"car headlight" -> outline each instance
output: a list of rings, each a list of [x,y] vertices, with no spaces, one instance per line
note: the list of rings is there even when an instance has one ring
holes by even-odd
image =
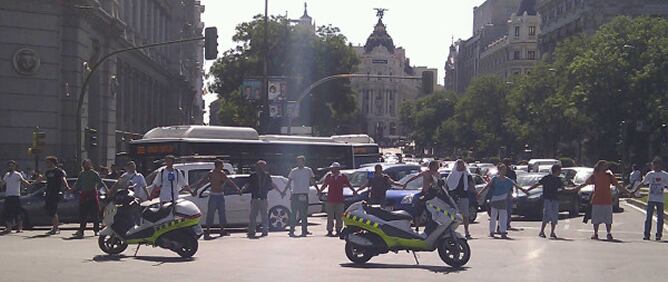
[[[401,204],[412,204],[413,199],[413,195],[407,195],[403,197],[401,201]]]

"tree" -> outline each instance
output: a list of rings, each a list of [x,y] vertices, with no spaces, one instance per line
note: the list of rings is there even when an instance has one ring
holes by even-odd
[[[333,74],[354,72],[354,68],[359,62],[351,46],[337,28],[330,26],[323,26],[314,31],[310,26],[292,25],[284,16],[271,16],[268,25],[268,75],[273,76],[283,76],[289,78],[288,98],[294,101],[305,88],[316,80]],[[233,39],[238,45],[224,52],[222,57],[217,60],[210,69],[210,74],[214,76],[214,81],[209,86],[210,92],[218,93],[221,100],[221,109],[220,116],[224,125],[257,126],[259,101],[248,101],[242,95],[239,90],[244,79],[261,77],[263,68],[264,28],[263,17],[258,15],[251,21],[238,25]],[[326,84],[314,90],[311,97],[307,97],[301,105],[302,120],[296,120],[296,124],[311,124],[318,133],[327,135],[354,127],[357,118],[355,97],[348,80],[338,80]],[[271,132],[277,132],[281,122],[275,122]],[[330,121],[337,120],[336,126]]]
[[[425,148],[438,150],[447,148],[453,145],[452,139],[443,137],[439,130],[443,123],[454,115],[455,107],[457,97],[454,93],[438,92],[420,98],[413,102],[406,102],[400,106],[400,116],[401,122],[404,128],[408,128],[412,130],[411,135],[419,148]]]

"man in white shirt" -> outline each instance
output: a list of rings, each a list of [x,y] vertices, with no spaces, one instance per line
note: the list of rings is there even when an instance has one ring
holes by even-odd
[[[20,172],[16,171],[17,165],[14,160],[8,162],[8,172],[4,175],[2,179],[5,189],[5,215],[7,216],[6,229],[1,233],[4,234],[11,232],[15,222],[17,226],[17,233],[21,233],[23,228],[21,215],[22,211],[20,200],[20,190],[22,184],[31,185],[23,176]]]
[[[291,170],[288,176],[289,180],[286,187],[291,190],[291,204],[290,225],[290,229],[289,233],[290,237],[295,237],[294,232],[297,221],[297,214],[299,214],[299,221],[301,219],[302,237],[306,237],[308,234],[307,226],[308,228],[308,211],[309,203],[308,196],[311,185],[316,186],[314,178],[316,178],[311,168],[305,166],[305,156],[297,156],[297,167]]]
[[[112,194],[116,192],[119,189],[128,189],[133,191],[135,195],[139,200],[143,202],[148,200],[149,194],[147,190],[147,184],[145,179],[143,175],[136,171],[136,163],[133,161],[129,161],[126,166],[126,172],[121,175],[118,181],[112,188]]]
[[[653,170],[648,173],[644,178],[642,182],[644,184],[649,185],[649,191],[644,230],[644,240],[650,240],[650,235],[653,215],[655,208],[657,213],[657,223],[656,240],[660,241],[662,236],[663,224],[664,198],[664,190],[668,189],[668,173],[662,169],[663,165],[660,159],[656,158],[652,163]]]
[[[172,202],[172,200],[176,201],[181,190],[187,190],[190,188],[186,183],[184,174],[179,170],[174,168],[175,156],[169,155],[164,158],[166,167],[160,170],[153,183],[155,187],[154,189],[160,187],[160,194],[159,196],[161,204]]]

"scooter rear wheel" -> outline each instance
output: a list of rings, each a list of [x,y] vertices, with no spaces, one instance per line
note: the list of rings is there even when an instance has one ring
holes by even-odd
[[[468,243],[465,239],[456,239],[450,238],[443,241],[439,247],[438,252],[441,259],[448,265],[454,267],[461,267],[465,265],[469,260],[471,255],[471,251],[470,247]]]
[[[182,246],[176,250],[176,253],[183,258],[190,258],[195,255],[198,249],[198,241],[196,237],[194,236],[183,236],[183,239]]]
[[[349,242],[346,242],[345,247],[345,252],[348,259],[352,262],[356,264],[363,264],[369,261],[373,256],[374,255],[370,254],[367,250],[358,247],[354,244]]]
[[[121,253],[126,250],[128,246],[127,242],[124,240],[114,236],[103,235],[98,237],[98,244],[101,250],[106,253],[112,255],[116,255]]]

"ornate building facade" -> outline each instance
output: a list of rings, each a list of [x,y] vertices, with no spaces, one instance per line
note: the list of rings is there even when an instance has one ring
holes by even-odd
[[[508,33],[509,25],[509,19],[512,14],[517,12],[520,5],[520,0],[487,0],[478,7],[474,7],[473,36],[465,40],[459,40],[450,47],[450,52],[448,60],[446,62],[444,83],[446,90],[458,93],[464,93],[473,78],[481,74],[480,64],[481,56],[491,44],[497,41]]]
[[[537,37],[540,32],[540,17],[536,11],[535,6],[535,0],[523,0],[517,12],[512,14],[508,22],[508,30],[507,34],[487,46],[480,56],[479,67],[480,75],[495,75],[506,81],[511,81],[511,76],[518,75],[525,75],[529,73],[540,57],[537,44]]]
[[[362,115],[365,123],[362,127],[363,132],[373,137],[378,141],[387,141],[400,139],[406,136],[407,130],[400,125],[399,109],[403,102],[414,100],[421,94],[421,80],[409,79],[367,78],[353,78],[351,82],[352,88],[358,93],[358,109]],[[433,72],[435,79],[437,76],[437,70],[432,68],[411,66],[410,61],[406,56],[406,50],[400,47],[396,47],[392,38],[387,31],[387,27],[382,20],[383,13],[379,10],[379,19],[372,33],[368,38],[365,45],[354,47],[360,60],[357,71],[358,74],[420,77],[424,71]],[[436,78],[433,85],[436,87]]]
[[[31,133],[36,126],[47,134],[43,155],[56,155],[62,159],[67,168],[74,169],[79,166],[74,163],[76,148],[76,109],[83,78],[101,58],[112,51],[146,44],[201,36],[203,27],[200,16],[204,8],[197,0],[60,0],[4,0],[0,6],[0,61],[6,62],[0,70],[0,99],[11,103],[2,103],[0,114],[0,130],[6,133],[0,136],[0,162],[10,159],[18,160],[24,168],[33,165],[26,151],[31,142]],[[202,124],[203,55],[201,42],[192,42],[123,53],[112,57],[101,65],[91,79],[82,111],[82,128],[94,128],[97,132],[97,146],[90,146],[82,139],[84,156],[101,165],[106,165],[114,161],[117,153],[124,151],[129,140],[138,137],[153,127],[174,124]],[[26,68],[24,64],[11,62],[27,60],[38,63]]]
[[[560,41],[570,36],[581,33],[592,34],[602,25],[606,23],[616,16],[622,15],[631,16],[651,16],[668,17],[668,1],[662,0],[626,0],[622,1],[616,0],[537,0],[537,9],[542,19],[542,31],[539,37],[539,46],[542,52],[546,54],[552,52],[558,43]]]

